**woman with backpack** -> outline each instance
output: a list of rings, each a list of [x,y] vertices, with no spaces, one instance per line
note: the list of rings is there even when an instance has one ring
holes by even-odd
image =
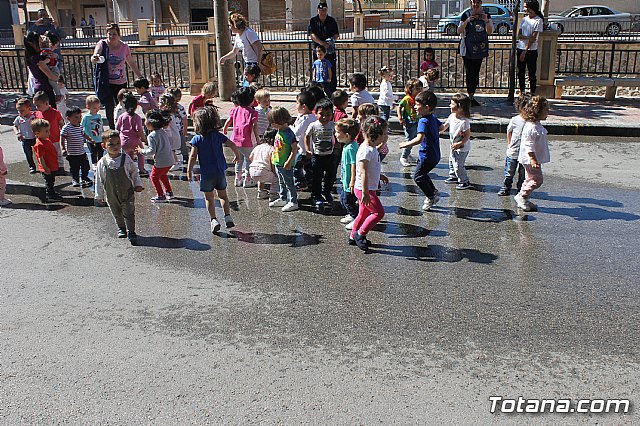
[[[470,0],[471,5],[471,9],[463,14],[457,32],[462,38],[460,48],[460,52],[463,58],[466,76],[467,91],[471,101],[471,106],[479,106],[480,104],[474,97],[479,81],[479,75],[483,59],[489,56],[489,46],[488,37],[493,31],[493,26],[490,15],[483,10],[482,5],[482,0]]]

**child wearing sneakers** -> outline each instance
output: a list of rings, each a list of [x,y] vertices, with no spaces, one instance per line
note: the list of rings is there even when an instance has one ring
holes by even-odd
[[[403,126],[405,137],[405,142],[409,142],[415,139],[419,117],[415,108],[415,97],[424,90],[422,84],[417,78],[411,78],[407,83],[405,87],[405,95],[397,106],[397,114],[401,124]],[[411,145],[406,145],[407,147],[401,152],[400,162],[403,167],[409,167],[411,164]]]
[[[117,238],[123,238],[127,237],[132,245],[137,245],[137,235],[135,231],[135,192],[142,192],[144,188],[138,172],[138,167],[128,155],[122,151],[119,131],[108,130],[103,133],[103,149],[107,152],[97,163],[95,181],[95,197],[97,205],[104,205],[105,201],[109,207],[118,228]]]
[[[542,126],[541,121],[545,120],[549,114],[549,104],[546,98],[539,96],[533,96],[527,103],[523,110],[526,123],[522,132],[521,143],[518,160],[525,167],[525,180],[520,191],[514,198],[519,208],[525,211],[530,211],[534,210],[538,207],[529,201],[530,194],[542,185],[543,179],[541,165],[550,161],[550,156],[547,137],[547,130]]]
[[[8,169],[4,161],[4,156],[2,148],[0,146],[0,207],[9,205],[13,202],[11,200],[5,197],[6,193],[6,176],[8,173]]]
[[[380,92],[377,104],[380,109],[380,117],[387,121],[389,120],[391,108],[396,99],[396,96],[393,92],[392,81],[396,73],[390,67],[384,66],[380,70],[381,81],[380,86]]]
[[[62,155],[66,158],[69,163],[72,180],[72,186],[77,187],[81,186],[84,188],[92,187],[93,183],[89,178],[90,165],[84,148],[85,142],[91,139],[85,134],[84,129],[81,125],[82,116],[82,112],[80,108],[75,105],[67,109],[67,124],[65,124],[61,132],[61,139]]]
[[[64,166],[64,162],[60,146],[60,132],[64,124],[64,119],[58,110],[50,106],[48,95],[44,92],[40,91],[34,95],[33,101],[37,109],[35,117],[40,119],[44,119],[50,123],[50,130],[49,138],[58,153],[58,167],[55,172],[60,175],[65,175]]]
[[[204,193],[206,206],[210,216],[210,229],[212,233],[217,233],[220,229],[220,224],[216,218],[214,189],[216,191],[224,214],[224,219],[227,230],[235,226],[230,214],[230,207],[226,189],[227,185],[226,176],[227,163],[223,151],[223,145],[231,149],[235,155],[234,162],[238,162],[242,155],[236,145],[220,132],[222,125],[217,109],[212,106],[206,106],[195,111],[193,115],[194,130],[196,134],[192,139],[190,143],[192,147],[187,167],[187,176],[190,181],[194,180],[193,170],[197,160],[200,166],[200,175],[194,178],[200,181],[200,191]]]
[[[36,137],[36,142],[33,149],[38,165],[38,169],[42,174],[45,185],[45,202],[58,201],[63,199],[61,195],[55,191],[55,178],[58,171],[58,153],[54,145],[49,138],[50,134],[50,125],[48,121],[40,118],[35,118],[31,123],[32,129]]]
[[[270,124],[277,132],[274,143],[274,152],[272,158],[272,162],[275,166],[279,181],[280,189],[280,197],[269,203],[269,207],[282,207],[282,212],[289,212],[298,210],[297,193],[293,177],[293,166],[295,161],[298,144],[294,133],[289,127],[289,122],[291,117],[287,109],[282,107],[275,107],[269,112],[268,116]]]
[[[232,98],[237,105],[230,111],[228,119],[224,126],[225,129],[232,125],[232,135],[231,139],[238,149],[240,153],[239,160],[235,166],[235,186],[254,187],[256,185],[251,178],[249,170],[250,163],[249,157],[254,145],[253,140],[259,141],[258,129],[257,125],[258,119],[258,114],[251,105],[253,103],[255,95],[255,89],[251,87],[240,87],[232,94]]]
[[[439,194],[428,174],[432,170],[436,167],[441,158],[439,134],[442,123],[437,119],[433,113],[437,105],[437,98],[433,92],[426,90],[418,94],[415,99],[415,106],[420,118],[418,122],[417,135],[413,140],[402,142],[400,148],[409,147],[420,144],[419,157],[414,174],[414,181],[426,196],[422,208],[423,210],[428,211],[440,200]]]
[[[307,157],[311,159],[312,173],[312,187],[311,196],[316,206],[321,207],[325,202],[331,205],[333,202],[332,191],[335,181],[337,164],[334,160],[333,154],[334,150],[334,124],[332,120],[333,114],[333,103],[327,98],[322,98],[316,105],[316,111],[317,121],[310,124],[307,130],[304,141]]]
[[[153,185],[157,195],[150,200],[154,203],[163,203],[173,198],[172,188],[167,174],[174,163],[174,158],[171,143],[166,132],[161,130],[169,124],[169,119],[160,111],[156,109],[147,112],[145,124],[150,133],[148,134],[147,139],[149,147],[145,149],[138,147],[135,151],[140,155],[144,155],[153,154],[154,164],[150,175],[150,179]]]
[[[507,127],[507,147],[505,164],[503,185],[498,192],[498,196],[509,196],[517,169],[518,174],[517,185],[517,191],[519,192],[524,181],[525,175],[524,167],[518,161],[520,147],[521,135],[526,121],[523,115],[523,109],[532,95],[527,94],[521,94],[518,98],[515,103],[516,108],[520,113],[511,119]]]
[[[120,133],[120,137],[123,151],[133,160],[137,162],[140,177],[146,177],[149,175],[145,168],[145,156],[136,152],[137,148],[144,148],[143,142],[147,141],[141,117],[135,112],[138,106],[138,102],[135,96],[130,92],[126,92],[123,97],[124,113],[119,116],[116,121],[116,130]]]
[[[269,126],[267,115],[271,109],[270,102],[270,94],[269,90],[265,88],[261,88],[256,91],[255,98],[259,104],[254,108],[258,114],[257,126],[258,130],[258,135],[261,139]]]
[[[349,84],[351,92],[353,92],[350,98],[351,105],[353,109],[352,118],[357,119],[358,111],[359,106],[365,103],[375,103],[373,96],[366,90],[367,86],[367,79],[365,75],[361,73],[354,73],[349,76]]]
[[[295,135],[295,139],[302,142],[298,146],[294,168],[294,180],[296,187],[302,189],[311,186],[312,176],[311,162],[307,156],[304,140],[309,125],[317,120],[316,115],[312,112],[315,108],[316,104],[316,98],[312,92],[307,90],[302,92],[297,95],[296,100],[297,112],[299,114],[291,128]]]
[[[265,199],[269,198],[272,201],[276,199],[276,196],[279,192],[279,184],[278,177],[275,172],[275,168],[272,162],[272,158],[274,150],[274,146],[277,130],[269,128],[264,134],[262,138],[262,143],[256,146],[252,151],[249,157],[251,161],[250,172],[252,179],[257,183],[258,191],[257,199]],[[265,188],[265,183],[270,185],[269,192]]]
[[[335,138],[338,143],[343,144],[341,159],[341,180],[343,188],[340,194],[340,200],[343,207],[347,212],[347,215],[340,220],[349,231],[352,227],[352,223],[358,215],[357,199],[354,192],[355,179],[356,175],[356,156],[358,149],[358,145],[355,139],[360,131],[359,123],[349,118],[344,118],[335,123]]]
[[[31,174],[37,173],[37,168],[33,156],[33,147],[36,141],[35,136],[31,128],[31,121],[36,118],[32,110],[32,106],[31,101],[27,98],[20,98],[16,103],[16,107],[18,114],[13,123],[15,133],[19,141],[21,142],[23,151],[30,169]]]
[[[104,154],[104,150],[102,146],[102,140],[103,124],[102,117],[99,112],[101,103],[99,99],[94,95],[91,95],[86,98],[86,106],[89,111],[83,115],[81,123],[87,136],[91,141],[87,143],[91,156],[92,165],[96,166],[97,162]]]
[[[464,190],[470,188],[469,178],[465,167],[465,163],[471,147],[470,138],[470,109],[471,103],[470,99],[467,95],[459,93],[452,96],[450,103],[450,109],[451,113],[444,124],[440,128],[441,133],[449,128],[450,141],[451,145],[449,159],[449,176],[444,182],[452,184],[457,183],[456,190]]]

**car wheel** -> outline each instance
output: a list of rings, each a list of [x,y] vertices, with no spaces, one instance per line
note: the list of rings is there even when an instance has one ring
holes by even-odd
[[[610,36],[614,37],[619,35],[621,30],[621,26],[617,23],[612,23],[607,26],[606,33],[609,37]]]
[[[457,35],[457,26],[453,24],[450,24],[446,26],[445,31],[447,35],[453,36]]]
[[[498,34],[502,36],[507,35],[509,31],[509,27],[507,25],[503,24],[502,24],[498,26],[497,29]]]

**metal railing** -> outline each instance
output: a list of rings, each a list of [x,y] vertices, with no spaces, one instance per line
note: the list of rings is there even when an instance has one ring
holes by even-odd
[[[633,47],[627,43],[604,43],[600,42],[586,47],[572,45],[560,44],[557,50],[556,75],[585,75],[615,77],[640,77],[640,49]]]
[[[596,40],[611,41],[635,41],[640,40],[640,14],[635,14],[625,18],[610,17],[612,18],[597,18],[583,17],[586,19],[576,18],[568,18],[561,20],[552,20],[548,23],[550,28],[560,31],[560,40],[567,41],[592,41]]]

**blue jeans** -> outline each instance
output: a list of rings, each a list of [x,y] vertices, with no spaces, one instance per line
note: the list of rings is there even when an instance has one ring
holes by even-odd
[[[426,158],[418,161],[414,174],[413,178],[416,184],[424,193],[427,197],[431,199],[437,191],[433,182],[429,176],[428,173],[432,170],[437,166],[438,162],[433,161]]]
[[[390,111],[391,107],[387,105],[378,105],[378,106],[380,110],[380,117],[384,119],[386,121],[388,121],[390,116]]]
[[[311,186],[312,182],[312,173],[311,160],[305,155],[298,153],[296,157],[295,163],[293,169],[294,177],[294,181],[295,185],[300,186]]]
[[[297,193],[294,182],[293,171],[292,169],[287,170],[281,166],[276,166],[276,173],[278,177],[280,186],[280,199],[286,201],[293,203],[297,203]]]
[[[505,163],[504,178],[503,187],[507,189],[511,189],[517,168],[518,176],[517,185],[517,189],[520,190],[525,178],[525,174],[524,167],[519,163],[517,158],[513,158],[507,157]]]
[[[357,198],[353,192],[344,191],[344,187],[341,187],[340,194],[340,201],[342,206],[347,210],[348,214],[354,218],[358,216],[359,210],[357,203]]]
[[[418,123],[409,123],[405,121],[404,129],[405,139],[406,141],[410,141],[416,138],[417,132]],[[412,147],[402,148],[402,158],[407,159],[411,153]]]

